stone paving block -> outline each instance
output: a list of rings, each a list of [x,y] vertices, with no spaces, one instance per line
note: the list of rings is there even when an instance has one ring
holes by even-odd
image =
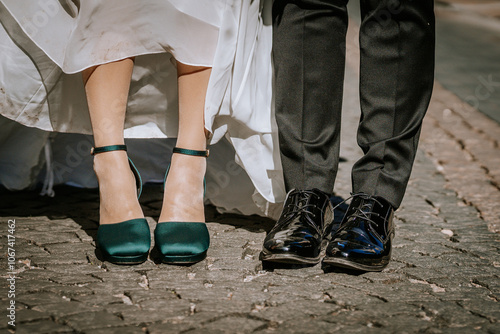
[[[38,305],[65,303],[69,302],[69,299],[65,298],[53,293],[44,292],[39,293],[27,295],[16,296],[16,301],[29,306],[31,308]]]
[[[444,254],[438,257],[438,258],[449,262],[460,267],[478,267],[487,266],[491,265],[490,260],[478,258],[469,254],[465,256],[463,254],[455,253],[451,253],[449,254]]]
[[[405,268],[407,268],[407,264],[392,260],[391,261],[389,264],[382,272],[388,273],[399,272]]]
[[[181,314],[178,312],[164,312],[161,308],[154,311],[150,310],[142,310],[137,308],[129,307],[127,310],[123,310],[119,312],[120,315],[123,319],[125,324],[133,324],[137,326],[147,326],[148,324],[161,322],[169,319],[178,317]],[[109,311],[115,313],[114,309],[106,309]]]
[[[165,321],[163,321],[164,323],[177,324],[190,324],[190,327],[195,328],[201,328],[205,324],[212,322],[225,315],[217,312],[212,312],[208,311],[206,312],[202,312],[197,309],[197,304],[192,304],[190,308],[190,313],[187,315],[180,316],[176,318]],[[232,312],[229,314],[240,314],[238,313]],[[242,314],[246,314],[244,311]]]
[[[173,280],[157,280],[151,281],[151,279],[148,283],[150,290],[166,290],[170,291],[178,289],[177,288],[182,286],[182,284],[177,281]],[[203,285],[203,283],[199,283],[197,288],[201,288]]]
[[[92,231],[91,235],[89,230],[82,231],[84,230],[76,230],[75,233],[79,239],[83,242],[88,243],[95,247],[95,242],[94,242],[96,235],[97,230],[93,231]]]
[[[379,304],[385,302],[384,291],[381,289],[374,291],[368,287],[360,287],[360,289],[356,289],[346,288],[345,287],[328,290],[323,291],[324,296],[318,300],[324,300],[325,303],[331,303],[345,307],[350,307],[352,306],[361,307],[364,305],[374,305]]]
[[[53,285],[44,287],[42,291],[45,292],[54,293],[62,297],[71,298],[77,297],[85,295],[90,295],[94,294],[94,291],[88,288],[84,285],[68,285],[70,286],[56,284],[58,285]]]
[[[51,318],[49,313],[37,311],[38,310],[28,309],[22,309],[16,312],[16,322],[18,323],[22,323],[31,322],[39,320],[50,320]],[[19,326],[22,327],[24,326]]]
[[[95,312],[81,313],[64,317],[60,320],[65,324],[73,328],[77,331],[82,332],[90,332],[95,329],[100,329],[112,327],[117,327],[123,324],[123,320],[116,316],[105,311]]]
[[[180,284],[174,289],[176,293],[181,299],[192,300],[224,300],[229,299],[234,290],[234,287],[224,286],[215,286],[211,283],[208,282],[204,284],[192,284],[184,287]]]
[[[439,298],[431,294],[432,288],[423,284],[415,284],[408,283],[402,284],[393,285],[383,290],[379,289],[377,292],[378,295],[382,297],[390,303],[395,302],[399,302],[403,301],[409,303],[421,301],[437,301]]]
[[[299,318],[314,318],[323,316],[328,317],[337,312],[346,308],[346,306],[332,302],[312,301],[305,299],[297,300],[291,303],[284,303],[276,305],[266,302],[259,305],[255,305],[251,314],[256,317],[278,324],[286,323],[287,321]]]
[[[143,281],[142,277],[145,276],[137,271],[132,271],[121,271],[117,272],[113,271],[101,271],[92,275],[97,278],[102,282],[107,282],[122,281],[133,282],[138,283]]]
[[[184,333],[189,330],[199,329],[200,325],[195,321],[187,323],[183,322],[179,323],[172,323],[170,322],[158,324],[153,324],[148,326],[148,330],[149,334],[153,334],[176,333]],[[201,330],[198,332],[203,333],[203,331]]]
[[[424,270],[438,268],[441,270],[444,268],[448,267],[456,269],[458,266],[454,264],[444,260],[437,258],[435,258],[418,254],[413,254],[410,256],[400,256],[400,254],[395,254],[395,259],[402,262],[414,267],[421,268]]]
[[[234,286],[232,291],[229,292],[227,296],[228,299],[234,301],[242,301],[248,304],[261,303],[271,296],[270,295],[269,291],[265,291],[265,287],[259,283],[242,283],[244,284]],[[317,294],[322,296],[322,292]],[[313,295],[315,299],[314,293],[310,295]]]
[[[209,251],[209,252],[208,256],[214,260],[220,258],[227,258],[242,259],[242,255],[245,251],[245,249],[240,249],[232,247],[225,247],[221,245],[218,246],[220,247],[215,247]],[[255,254],[254,257],[255,259]]]
[[[147,310],[153,312],[158,312],[160,309],[164,316],[171,315],[171,316],[178,315],[182,316],[189,315],[191,311],[191,303],[189,300],[181,299],[163,299],[159,300],[146,300],[139,303],[138,304],[142,310]]]
[[[368,272],[362,275],[363,278],[371,283],[379,283],[388,285],[405,281],[407,280],[407,276],[404,274],[400,272]]]
[[[33,266],[43,267],[43,266],[54,263],[59,264],[65,264],[69,265],[76,264],[84,264],[89,263],[85,253],[71,253],[71,257],[64,253],[56,253],[54,254],[49,254],[41,256],[36,255],[31,257],[31,262]]]
[[[92,334],[143,334],[147,332],[147,328],[145,327],[113,327],[109,328],[97,329],[92,329]]]
[[[491,235],[487,234],[477,234],[473,235],[458,235],[456,239],[461,243],[483,243],[489,242],[493,241]]]
[[[208,266],[208,270],[218,270],[247,271],[254,271],[257,264],[253,261],[249,261],[241,260],[241,256],[238,258],[220,258],[215,260],[214,263]]]
[[[498,323],[492,323],[488,324],[482,325],[480,329],[489,334],[496,334],[500,333],[500,327]]]
[[[16,224],[16,230],[20,229],[23,230],[27,230],[33,227],[35,227],[42,224],[48,223],[52,222],[51,221],[47,216],[39,215],[35,217],[31,217],[13,216],[8,219],[15,220]]]
[[[42,246],[44,245],[62,243],[79,243],[81,242],[77,235],[73,232],[65,232],[51,233],[27,230],[25,231],[16,231],[16,238],[27,240],[33,244]]]
[[[55,283],[48,280],[41,279],[39,280],[31,280],[19,279],[16,281],[17,291],[16,295],[21,296],[37,293],[46,292],[50,289],[61,287]]]
[[[500,281],[499,277],[495,276],[496,277],[487,276],[489,277],[476,277],[472,279],[472,282],[481,286],[483,286],[489,290],[493,292],[500,292]]]
[[[313,322],[311,318],[305,317],[288,321],[287,321],[282,324],[278,325],[274,325],[268,329],[264,329],[254,332],[260,334],[269,333],[273,333],[308,334],[329,333],[333,333],[340,332],[344,327],[333,322],[329,322],[318,320],[314,321]]]
[[[342,319],[339,323],[343,325],[342,331],[348,333],[355,332],[364,333],[365,331],[374,330],[375,333],[386,333],[389,329],[391,333],[414,333],[427,332],[432,325],[430,322],[416,315],[410,315],[399,314],[392,316],[371,318],[361,314],[351,314],[346,317],[346,319]],[[364,324],[366,329],[360,331],[360,324]]]
[[[260,329],[263,329],[267,327],[265,322],[250,318],[242,317],[230,316],[226,316],[228,317],[223,317],[203,326],[203,332],[208,333],[229,333],[233,334],[240,333],[252,333]],[[189,333],[194,331],[188,331],[185,333]]]
[[[125,295],[130,298],[133,303],[137,304],[143,301],[149,300],[166,299],[179,299],[180,297],[174,290],[162,289],[150,289],[146,290],[139,290],[125,291]]]
[[[147,277],[150,282],[155,281],[170,281],[175,282],[179,281],[190,280],[195,277],[197,273],[193,271],[191,267],[182,267],[174,266],[160,265],[155,268],[157,270],[152,270],[147,272]]]
[[[145,286],[141,286],[141,282],[127,281],[112,281],[108,282],[104,282],[90,283],[85,286],[93,291],[97,294],[107,295],[111,292],[112,293],[119,293],[124,291],[141,290],[145,290],[146,288]]]
[[[31,261],[32,256],[44,256],[49,255],[49,252],[44,249],[45,248],[39,247],[19,247],[19,243],[24,243],[28,244],[28,241],[19,239],[16,243],[17,243],[18,247],[16,249],[16,255],[17,259],[22,261],[25,260],[29,260]],[[6,245],[6,242],[2,243]]]
[[[498,301],[488,300],[486,299],[482,300],[473,299],[467,300],[457,302],[464,308],[474,314],[476,314],[485,318],[492,322],[498,323],[500,320],[500,309]]]
[[[36,280],[47,279],[53,276],[55,273],[53,272],[40,267],[36,268],[31,268],[28,270],[26,270],[19,274],[17,275],[23,280]]]
[[[30,222],[29,225],[21,223],[21,227],[29,227],[29,231],[36,231],[52,233],[69,232],[73,232],[79,230],[81,230],[81,226],[72,219],[66,219],[47,220],[38,223],[34,222]],[[18,221],[16,221],[16,228],[18,224]]]
[[[461,328],[481,326],[490,321],[482,317],[472,314],[466,309],[455,303],[439,302],[431,302],[420,305],[422,312],[423,310],[422,318],[428,321],[438,322],[442,327]]]
[[[102,281],[97,278],[93,277],[89,275],[67,274],[57,274],[50,278],[53,282],[60,284],[69,285],[79,285],[91,283],[96,282],[100,282]]]
[[[268,268],[269,264],[268,263],[264,269],[274,274],[269,276],[270,279],[273,279],[273,283],[275,283],[279,285],[284,284],[292,284],[295,282],[301,282],[312,277],[318,276],[317,279],[324,274],[324,272],[319,265],[314,266],[310,267],[297,265],[297,266],[292,265],[283,267],[279,266]],[[342,276],[338,276],[337,279],[342,279]],[[357,279],[353,276],[353,280]]]
[[[445,288],[445,293],[439,294],[438,298],[442,301],[460,301],[474,299],[488,299],[488,297],[491,293],[490,291],[484,288],[479,287],[475,287],[468,283],[457,283],[453,284],[448,280],[431,280],[428,282],[436,284]]]
[[[418,315],[421,311],[421,302],[414,303],[403,301],[393,301],[382,304],[374,304],[368,303],[364,305],[356,305],[354,309],[357,311],[365,311],[369,315],[375,319],[380,318],[386,318],[390,316],[401,315],[406,315],[411,314]]]
[[[88,275],[90,274],[95,275],[105,272],[105,270],[96,266],[89,264],[74,264],[70,265],[64,264],[51,263],[44,265],[44,269],[49,272],[60,274]]]
[[[480,243],[476,242],[461,242],[454,245],[456,249],[465,253],[470,252],[473,254],[476,254],[476,252],[485,254],[489,256],[493,253],[498,253],[500,249],[500,241],[494,240],[487,242]]]
[[[52,254],[59,254],[64,253],[68,258],[72,258],[76,255],[72,253],[84,253],[87,251],[94,251],[95,247],[89,243],[83,242],[78,243],[72,243],[69,248],[66,243],[52,244],[48,244],[43,247]]]
[[[211,281],[209,282],[216,281],[223,284],[227,284],[229,282],[248,282],[252,281],[265,274],[261,271],[251,270],[247,269],[241,270],[212,270],[198,271],[194,276],[190,275],[188,279],[191,281],[204,281],[202,282]],[[258,264],[253,264],[256,266]]]
[[[74,333],[74,331],[71,327],[54,322],[50,320],[39,320],[41,321],[36,321],[28,323],[25,323],[16,328],[16,334],[27,334],[40,333],[40,334],[44,333],[48,334],[49,333]]]
[[[103,268],[111,272],[128,272],[130,271],[130,267],[126,265],[118,265],[107,262],[102,262],[99,258],[95,261],[90,261],[96,265],[100,265]],[[134,265],[134,270],[137,271],[146,271],[156,269],[157,267],[155,263],[149,259],[142,264]]]
[[[310,299],[312,296],[315,299],[325,299],[327,296],[327,292],[332,291],[338,291],[332,284],[309,284],[306,282],[294,283],[295,284],[302,284],[302,286],[296,289],[290,290],[289,285],[276,285],[272,283],[266,286],[264,291],[268,296],[267,301],[271,301],[277,304],[286,303],[288,297],[290,302],[297,301],[295,300]],[[341,286],[338,290],[340,291],[349,290],[351,289]],[[358,291],[353,289],[351,292]]]
[[[253,307],[251,303],[239,300],[229,300],[206,299],[193,302],[194,311],[197,313],[205,313],[213,317],[218,317],[222,316],[226,314],[243,314],[250,313]]]
[[[111,290],[103,291],[94,291],[94,294],[88,295],[84,295],[72,296],[72,300],[94,307],[99,306],[105,306],[109,304],[119,303],[123,303],[123,298],[121,297],[122,293],[119,291]]]
[[[79,302],[75,301],[69,301],[64,303],[50,304],[43,304],[33,307],[33,310],[39,311],[45,313],[50,314],[57,320],[67,316],[75,315],[85,313],[96,312],[100,312],[104,310],[104,308],[99,306],[90,306],[84,303]]]
[[[478,267],[460,266],[452,265],[450,266],[445,266],[439,269],[449,277],[462,277],[468,279],[476,277],[492,276],[497,274],[498,269],[491,266],[482,266]]]
[[[432,244],[421,244],[420,243],[413,245],[413,246],[411,251],[420,254],[424,256],[430,256],[436,258],[445,255],[459,253],[457,250],[451,249],[440,243]]]

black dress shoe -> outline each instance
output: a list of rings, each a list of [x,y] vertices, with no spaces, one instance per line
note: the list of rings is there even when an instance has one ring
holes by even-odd
[[[387,266],[390,260],[392,238],[394,234],[393,219],[394,210],[390,203],[380,197],[369,196],[365,194],[355,194],[339,228],[336,232],[334,231],[326,251],[326,255],[323,261],[324,264],[356,270],[371,271],[381,271]]]
[[[266,237],[263,246],[263,250],[260,255],[260,260],[265,261],[285,263],[308,264],[315,264],[320,261],[326,242],[324,238],[327,234],[327,229],[333,221],[333,208],[328,195],[317,189],[310,190],[293,190],[288,193],[280,219]]]

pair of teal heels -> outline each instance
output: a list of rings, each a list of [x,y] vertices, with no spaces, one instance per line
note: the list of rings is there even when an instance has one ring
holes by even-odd
[[[139,218],[113,224],[100,225],[98,229],[96,243],[106,261],[117,264],[138,264],[146,261],[151,245],[150,228],[145,218]],[[169,264],[190,264],[198,262],[205,258],[210,244],[209,234],[205,223],[197,222],[159,222],[154,232],[155,244],[161,255],[161,262]],[[92,149],[91,155],[118,150],[127,150],[125,145],[112,145]],[[208,157],[208,151],[200,151],[184,149],[175,147],[173,153],[185,154],[193,156]],[[142,191],[142,181],[138,171],[129,157],[129,164],[135,176],[138,189],[138,198]],[[168,168],[165,179],[168,173]]]

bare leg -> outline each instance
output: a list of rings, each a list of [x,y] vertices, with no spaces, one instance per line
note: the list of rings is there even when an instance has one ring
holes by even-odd
[[[205,222],[203,199],[203,181],[206,169],[206,158],[189,156],[181,154],[173,154],[169,173],[166,182],[163,204],[159,222],[175,221],[180,222]],[[205,97],[211,70],[210,68],[189,66],[178,62],[177,68],[178,72],[179,100],[179,132],[176,146],[181,148],[197,150],[205,150],[207,141],[204,123],[204,113]]]
[[[94,67],[83,71],[83,76],[95,142],[95,147],[111,145],[124,144],[124,123],[127,100],[133,66],[133,58]],[[137,198],[137,194],[135,178],[129,166],[126,151],[114,151],[94,155],[94,170],[99,181],[100,203],[100,224],[112,224],[136,218],[144,218],[143,213]]]

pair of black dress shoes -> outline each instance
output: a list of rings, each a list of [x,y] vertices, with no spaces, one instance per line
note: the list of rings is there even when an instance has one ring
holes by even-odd
[[[392,238],[394,234],[393,221],[394,210],[390,203],[381,197],[362,194],[355,194],[340,225],[333,223],[333,207],[327,194],[317,189],[310,190],[293,190],[288,193],[280,219],[266,237],[260,257],[261,261],[297,264],[317,264],[324,256],[323,263],[326,265],[364,271],[381,271],[387,266],[390,260]]]

